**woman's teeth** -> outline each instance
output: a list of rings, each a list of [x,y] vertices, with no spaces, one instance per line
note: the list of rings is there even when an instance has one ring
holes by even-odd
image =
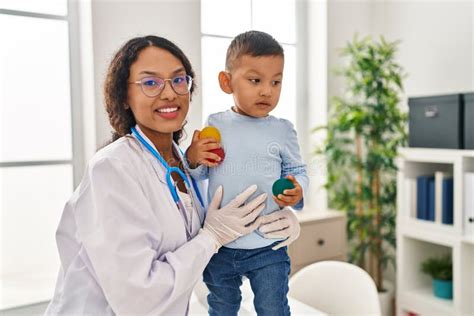
[[[179,109],[176,107],[172,107],[174,108],[167,108],[157,109],[157,111],[163,113],[168,113],[175,112]]]

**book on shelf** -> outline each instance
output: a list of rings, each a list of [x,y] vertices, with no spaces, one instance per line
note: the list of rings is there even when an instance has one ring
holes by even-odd
[[[474,235],[474,172],[469,172],[464,174],[464,204],[465,210],[464,208],[465,220],[465,230],[466,234],[470,235]]]
[[[453,196],[454,198],[453,185],[453,178],[451,177],[452,178],[447,178],[443,179],[442,184],[442,223],[445,224],[453,224],[453,205],[454,201]]]
[[[432,221],[438,223],[449,224],[453,224],[453,204],[454,198],[452,173],[446,172],[437,172],[433,175],[422,175],[417,177],[416,182],[416,218],[418,219]],[[413,193],[413,188],[411,188],[411,196]]]
[[[429,219],[429,207],[428,203],[430,198],[430,182],[433,182],[433,189],[434,187],[434,175],[422,175],[417,177],[417,206],[416,219],[427,220]],[[434,199],[434,192],[431,196]],[[434,207],[434,200],[433,204]]]
[[[428,180],[428,186],[427,207],[427,217],[426,219],[430,221],[435,221],[435,178],[431,176]]]
[[[439,171],[435,173],[435,222],[440,223],[448,224],[452,224],[453,218],[453,176],[451,172],[443,172]]]

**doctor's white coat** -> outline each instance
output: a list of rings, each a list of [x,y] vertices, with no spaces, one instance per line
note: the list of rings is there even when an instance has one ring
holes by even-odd
[[[184,221],[173,200],[166,184],[165,171],[158,161],[132,135],[121,138],[98,152],[90,162],[81,183],[65,206],[56,237],[61,262],[61,266],[54,296],[45,315],[186,315],[192,290],[213,254],[215,249],[214,240],[204,233],[198,233],[201,224],[194,212],[192,239],[187,241]],[[204,219],[204,210],[197,204],[198,209]]]

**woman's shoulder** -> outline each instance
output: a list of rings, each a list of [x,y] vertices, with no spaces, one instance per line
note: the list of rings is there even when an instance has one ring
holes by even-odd
[[[80,198],[87,190],[92,183],[107,184],[134,181],[138,184],[141,183],[141,179],[146,177],[149,173],[146,169],[146,163],[144,163],[145,156],[137,140],[130,136],[124,136],[98,150],[89,160],[83,175],[79,186],[76,191],[75,199]]]
[[[130,136],[124,136],[107,145],[96,152],[89,162],[89,168],[95,168],[104,163],[115,164],[126,166],[134,166],[143,159],[142,150],[138,143],[136,139]]]

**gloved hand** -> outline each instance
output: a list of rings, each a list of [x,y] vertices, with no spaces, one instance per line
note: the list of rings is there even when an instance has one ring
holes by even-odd
[[[290,244],[298,238],[300,233],[300,225],[293,210],[287,208],[272,213],[271,214],[260,217],[261,223],[259,230],[262,233],[264,233],[264,237],[269,238],[284,238],[285,240],[281,242],[271,249],[276,250]]]
[[[204,224],[203,231],[212,236],[217,242],[221,246],[233,241],[239,237],[247,234],[253,231],[259,227],[261,219],[257,218],[265,207],[265,201],[267,197],[265,193],[260,195],[245,205],[241,206],[257,189],[257,185],[252,185],[226,205],[220,208],[223,192],[222,185],[217,189],[209,206]]]

